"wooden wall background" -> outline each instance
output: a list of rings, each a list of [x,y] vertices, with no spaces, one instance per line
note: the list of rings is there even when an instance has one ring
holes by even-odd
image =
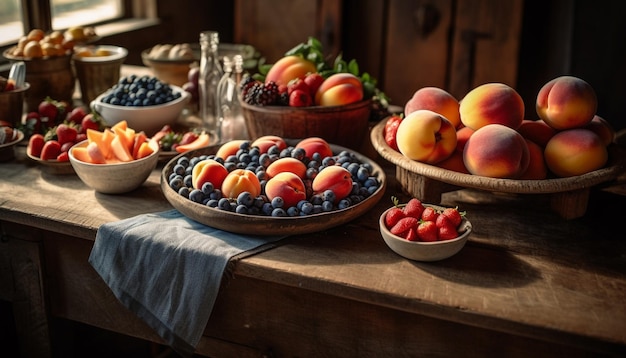
[[[107,40],[127,46],[132,52],[126,63],[141,64],[140,51],[158,43],[196,42],[200,31],[210,29],[218,30],[222,41],[253,44],[271,63],[279,58],[285,51],[313,35],[320,39],[331,54],[343,51],[344,58],[355,58],[363,69],[378,79],[379,85],[391,98],[393,104],[403,106],[415,90],[426,85],[441,86],[460,98],[472,87],[490,81],[504,82],[515,87],[526,101],[527,117],[535,119],[534,100],[540,87],[551,78],[566,74],[576,75],[588,81],[596,90],[599,100],[598,113],[619,129],[626,128],[624,100],[626,93],[626,23],[621,20],[626,11],[626,1],[599,2],[592,0],[327,0],[285,0],[177,1],[157,0],[160,26]]]

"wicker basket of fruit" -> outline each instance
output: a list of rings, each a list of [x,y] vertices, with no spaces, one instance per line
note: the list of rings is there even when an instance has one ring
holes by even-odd
[[[352,149],[360,149],[367,139],[370,116],[374,102],[379,104],[386,101],[384,94],[376,89],[376,81],[366,73],[360,73],[356,61],[345,62],[340,56],[335,59],[333,67],[324,61],[321,45],[315,38],[309,38],[308,42],[301,44],[286,52],[284,57],[273,64],[259,64],[259,73],[244,77],[240,84],[242,108],[250,138],[272,135],[295,139],[315,136]]]

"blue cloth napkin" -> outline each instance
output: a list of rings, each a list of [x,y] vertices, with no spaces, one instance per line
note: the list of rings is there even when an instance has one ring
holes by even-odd
[[[242,257],[270,248],[271,244],[286,236],[259,236],[235,234],[206,226],[186,217],[177,210],[146,214],[102,225],[98,230],[95,242],[89,258],[89,262],[121,302],[150,326],[175,350],[182,355],[189,356],[194,352],[210,317],[228,261],[235,256]]]

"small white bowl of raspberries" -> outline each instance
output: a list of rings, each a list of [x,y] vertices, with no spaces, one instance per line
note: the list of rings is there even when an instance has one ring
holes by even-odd
[[[412,198],[405,204],[398,204],[398,200],[394,197],[394,205],[381,214],[379,221],[380,231],[385,242],[391,250],[408,259],[419,261],[439,261],[450,257],[458,253],[464,246],[472,230],[472,224],[466,217],[466,213],[461,211],[457,207],[453,208],[423,203],[418,198]]]

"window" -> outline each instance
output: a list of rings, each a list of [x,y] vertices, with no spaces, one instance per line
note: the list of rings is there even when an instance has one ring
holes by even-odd
[[[126,0],[51,0],[47,1],[27,0],[0,0],[0,46],[5,46],[17,42],[19,38],[25,35],[24,22],[28,22],[31,28],[39,28],[45,30],[51,28],[61,30],[76,26],[100,23],[124,17],[124,5]],[[49,6],[50,11],[42,11],[42,6]],[[46,16],[41,14],[50,14],[49,20]]]

